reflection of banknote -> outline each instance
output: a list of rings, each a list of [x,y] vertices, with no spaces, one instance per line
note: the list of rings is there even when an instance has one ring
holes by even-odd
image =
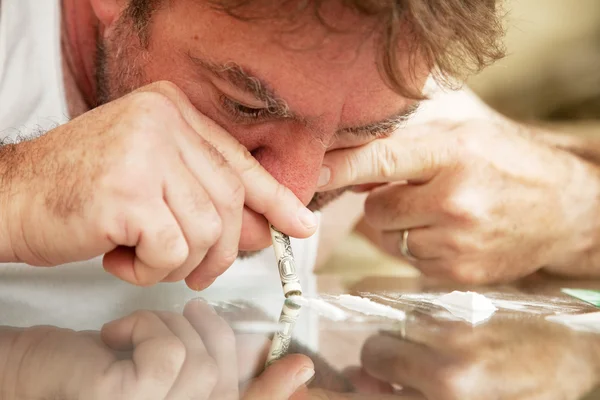
[[[299,296],[303,294],[297,274],[295,262],[289,237],[281,232],[271,225],[270,228],[272,239],[274,249],[283,290],[286,298],[293,295]]]
[[[286,355],[290,345],[295,324],[301,309],[300,306],[288,300],[285,300],[279,319],[280,330],[275,333],[267,358],[266,365],[267,366]]]

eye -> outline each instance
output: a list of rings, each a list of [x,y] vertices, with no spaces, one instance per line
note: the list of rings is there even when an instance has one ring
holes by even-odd
[[[220,95],[220,101],[224,109],[232,116],[237,119],[242,119],[255,120],[265,116],[268,112],[268,108],[255,108],[246,106],[231,99],[224,95]]]

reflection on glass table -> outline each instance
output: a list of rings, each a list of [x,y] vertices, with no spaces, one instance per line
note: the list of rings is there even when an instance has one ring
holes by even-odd
[[[248,296],[226,299],[189,299],[173,310],[158,309],[131,310],[121,318],[108,321],[98,330],[75,330],[49,325],[3,327],[0,334],[1,399],[8,399],[238,399],[402,399],[421,400],[520,399],[577,400],[589,393],[600,382],[600,335],[579,331],[546,319],[552,301],[571,315],[597,310],[574,299],[549,297],[528,297],[537,308],[510,308],[510,302],[523,295],[511,290],[486,294],[500,307],[489,319],[476,325],[452,315],[433,301],[439,292],[392,293],[385,291],[363,293],[364,297],[396,310],[382,309],[371,314],[343,296],[325,294],[305,299],[285,355],[265,368],[273,337],[282,332],[291,333],[273,309],[282,309],[281,296],[262,296],[259,301]],[[314,347],[306,331],[317,330],[318,345]],[[323,303],[340,309],[343,314],[324,308]]]

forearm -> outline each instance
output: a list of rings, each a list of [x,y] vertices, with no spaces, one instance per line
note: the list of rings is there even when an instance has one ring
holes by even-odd
[[[15,220],[11,215],[14,208],[14,182],[16,169],[15,162],[18,157],[18,152],[17,145],[9,144],[0,146],[0,262],[14,262],[18,261],[16,256],[13,251],[10,236],[10,230],[11,222]]]
[[[27,328],[17,328],[0,326],[0,396],[1,400],[40,399],[59,399],[76,398],[65,394],[71,386],[80,384],[77,374],[83,370],[73,367],[73,360],[84,359],[90,355],[82,351],[76,340],[78,334],[73,331],[50,326],[35,326]],[[72,357],[74,353],[78,357]]]
[[[571,153],[596,165],[600,165],[600,123],[596,122],[582,124],[552,124],[548,127],[544,125],[534,126],[531,130],[533,138],[551,146]]]
[[[8,327],[0,327],[0,391],[2,399],[17,399],[21,394],[18,385],[18,378],[17,374],[20,369],[25,348],[22,338],[23,329]]]
[[[549,272],[570,277],[595,277],[600,276],[600,124],[580,126],[568,124],[549,127],[543,126],[531,126],[526,128],[532,138],[561,151],[565,151],[575,156],[574,166],[571,178],[560,190],[563,195],[564,215],[565,221],[560,221],[571,228],[567,233],[568,237],[564,237],[554,247],[564,249],[544,269]]]

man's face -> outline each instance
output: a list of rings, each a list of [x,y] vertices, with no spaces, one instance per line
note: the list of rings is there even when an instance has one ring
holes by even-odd
[[[199,111],[215,121],[242,143],[275,178],[288,187],[306,204],[312,200],[310,208],[317,209],[341,193],[315,193],[324,153],[335,149],[359,146],[392,133],[396,125],[415,104],[413,100],[401,97],[385,85],[377,66],[379,46],[373,27],[377,22],[355,15],[340,5],[334,5],[324,12],[338,26],[349,30],[343,34],[332,33],[307,12],[293,31],[285,21],[245,22],[214,10],[197,0],[170,1],[154,13],[148,29],[149,46],[145,49],[140,48],[131,27],[131,21],[123,21],[104,27],[100,41],[102,49],[99,59],[99,91],[103,102],[115,99],[138,87],[154,81],[167,80],[177,84],[188,96]],[[424,70],[415,72],[414,87],[422,87],[429,71]]]

